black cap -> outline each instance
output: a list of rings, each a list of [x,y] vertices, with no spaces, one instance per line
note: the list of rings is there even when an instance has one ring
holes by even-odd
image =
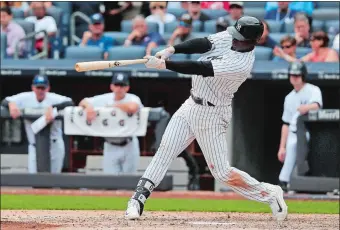
[[[264,29],[264,26],[262,22],[258,19],[254,17],[248,16],[244,16],[237,20],[234,26],[228,26],[227,31],[231,34],[234,39],[241,41],[247,41],[251,40],[254,41],[258,41],[261,37],[263,33]]]
[[[230,26],[228,19],[225,17],[219,17],[216,21],[216,31],[219,32],[224,31],[226,30],[228,26]]]
[[[297,75],[302,77],[303,80],[305,80],[308,74],[306,66],[303,62],[299,61],[294,61],[296,62],[291,62],[288,68],[288,72],[289,76],[293,75]]]
[[[112,79],[112,82],[110,83],[118,85],[127,86],[130,84],[128,75],[125,73],[115,73]]]
[[[47,76],[43,75],[37,75],[33,78],[32,85],[37,86],[41,86],[48,87],[49,85],[49,81]]]

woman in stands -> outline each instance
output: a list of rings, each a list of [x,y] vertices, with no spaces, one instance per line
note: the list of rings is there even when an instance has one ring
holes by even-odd
[[[281,39],[280,44],[281,48],[285,54],[289,55],[294,58],[301,58],[297,56],[296,57],[297,42],[295,38],[288,35]],[[286,60],[281,57],[280,58],[278,51],[279,47],[275,47],[273,51],[273,52],[275,56],[273,59],[273,61],[284,61]]]
[[[328,47],[329,40],[328,36],[325,32],[321,31],[317,31],[319,32],[314,32],[311,37],[310,42],[312,48],[312,52],[306,55],[300,59],[301,61],[308,62],[339,62],[339,57],[337,53],[334,49]],[[295,57],[293,57],[284,52],[281,48],[276,47],[274,50],[274,54],[290,62],[296,61],[298,59]]]

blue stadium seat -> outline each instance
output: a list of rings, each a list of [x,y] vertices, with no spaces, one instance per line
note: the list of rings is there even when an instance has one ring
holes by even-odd
[[[75,59],[80,61],[101,60],[103,59],[103,51],[100,47],[90,46],[83,47],[79,46],[70,46],[66,48],[65,53],[65,59]]]
[[[258,7],[260,8],[244,8],[244,14],[246,15],[255,17],[261,20],[263,20],[265,15],[265,10],[266,9]]]
[[[276,41],[277,44],[280,44],[281,39],[285,36],[290,34],[286,33],[270,33],[269,36],[275,41]]]
[[[12,14],[14,19],[15,18],[23,18],[25,17],[24,12],[23,10],[16,8],[11,8]]]
[[[200,20],[195,20],[194,22],[193,20],[192,28],[193,26],[192,31],[195,32],[201,32],[201,30],[203,27],[203,22],[199,21]]]
[[[312,49],[311,48],[301,47],[297,47],[296,51],[296,55],[299,57],[302,57],[311,52],[312,52]]]
[[[190,56],[190,60],[194,60],[194,61],[198,60],[201,56],[201,54],[191,54]]]
[[[325,30],[326,32],[330,32],[330,30],[334,30],[338,32],[338,33],[340,32],[339,29],[340,25],[339,24],[339,20],[328,20],[330,21],[326,21],[325,24]]]
[[[271,60],[272,56],[272,52],[273,52],[271,48],[258,46],[255,49],[255,56],[256,60]]]
[[[1,40],[0,49],[1,47],[0,52],[0,59],[4,59],[6,56],[7,41],[7,37],[5,33],[1,33]]]
[[[339,9],[340,7],[340,6],[339,2],[333,1],[335,2],[325,1],[320,1],[316,2],[316,7],[319,8],[332,8],[336,9],[334,8]]]
[[[125,41],[129,34],[130,33],[118,32],[105,32],[104,35],[111,37],[116,41],[117,41],[118,45],[123,45]]]
[[[202,13],[203,11],[208,17],[209,15],[210,19],[216,19],[220,17],[225,16],[229,13],[223,9],[214,10],[210,9],[202,9]]]
[[[251,8],[249,7],[258,8],[265,8],[266,2],[264,1],[245,1],[243,6],[245,8]]]
[[[132,21],[130,20],[123,20],[121,23],[121,31],[124,32],[130,33],[132,30]],[[149,22],[147,23],[148,25],[148,32],[158,32],[159,28],[158,30],[158,25],[157,23],[153,23]]]
[[[312,16],[314,20],[339,20],[339,8],[322,8],[320,9],[315,9],[313,12]]]
[[[273,20],[266,20],[267,24],[268,23],[270,30],[271,33],[277,33],[281,32],[281,30],[282,24],[280,22]]]
[[[178,21],[173,21],[175,22],[166,23],[165,26],[165,33],[170,33],[174,32],[179,23]],[[194,21],[192,27],[193,25],[192,31],[195,32],[200,32],[202,24],[202,22],[200,21]]]
[[[204,22],[204,32],[209,33],[216,33],[216,20],[208,20]]]
[[[180,18],[184,13],[187,13],[187,11],[181,8],[169,8],[171,9],[167,9],[167,11],[169,14],[173,14],[176,18]]]
[[[109,60],[122,60],[139,59],[144,57],[145,55],[145,47],[143,46],[131,46],[127,47],[121,46],[116,46],[109,49]]]
[[[166,43],[167,43],[169,39],[170,39],[172,34],[170,33],[166,33],[161,37],[163,37]]]

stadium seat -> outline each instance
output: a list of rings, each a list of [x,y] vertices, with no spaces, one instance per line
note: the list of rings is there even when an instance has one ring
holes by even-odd
[[[255,56],[256,60],[271,60],[272,56],[272,49],[267,47],[265,47],[257,46],[255,49]]]
[[[143,46],[131,46],[127,47],[121,46],[116,46],[109,49],[109,59],[111,60],[138,59],[143,58],[145,55],[145,47]]]
[[[162,36],[167,44],[167,42],[168,42],[171,37],[172,34],[170,33],[166,33]]]
[[[121,23],[121,31],[124,32],[130,33],[132,30],[132,21],[130,20],[123,20]],[[156,23],[152,23],[148,22],[147,25],[148,23],[148,32],[158,32],[158,24]]]
[[[190,56],[190,60],[194,60],[194,61],[198,60],[201,56],[201,54],[191,54]]]
[[[125,41],[129,34],[130,33],[118,32],[105,32],[104,35],[111,37],[116,41],[117,41],[118,45],[123,45]]]
[[[278,44],[280,44],[281,39],[285,36],[290,34],[286,33],[270,33],[269,36]]]
[[[320,9],[315,9],[313,12],[312,16],[314,20],[337,20],[335,19],[339,20],[339,8],[322,8]]]
[[[26,36],[30,34],[35,32],[35,24],[31,22],[29,22],[23,19],[14,19],[14,21],[20,25],[23,29],[25,32]],[[25,50],[27,51],[29,55],[34,55],[35,49],[34,47],[35,39],[33,36],[31,39],[27,39],[26,42],[26,46]]]
[[[330,21],[326,21],[325,24],[325,31],[329,33],[330,32],[333,30],[338,33],[340,32],[339,29],[339,20],[328,20]]]
[[[273,33],[280,33],[281,31],[282,24],[280,22],[273,20],[266,20],[266,22],[267,22],[270,29],[270,32]]]
[[[16,8],[11,8],[12,13],[13,17],[13,18],[17,19],[15,18],[21,18],[23,19],[25,17],[24,12],[23,10]]]
[[[167,23],[165,25],[165,33],[170,33],[174,32],[179,23],[178,21],[173,21],[175,22]],[[200,32],[201,30],[202,22],[200,21],[194,21],[193,23],[193,27],[192,31],[195,32]]]
[[[202,13],[203,12],[209,17],[211,18],[209,19],[216,19],[223,16],[225,16],[229,13],[226,10],[222,9],[215,10],[211,9],[202,9]]]
[[[0,54],[0,59],[4,59],[6,56],[7,41],[7,37],[5,33],[1,33],[1,40],[0,49],[1,47]]]
[[[187,13],[187,11],[181,8],[169,8],[168,10],[167,8],[167,12],[170,14],[173,14],[176,18],[180,18],[184,13]]]
[[[297,47],[296,51],[296,55],[299,57],[302,57],[311,52],[312,52],[312,49],[311,48],[301,47]]]
[[[244,14],[246,15],[255,17],[261,20],[263,20],[265,15],[265,9],[263,8],[244,8]]]
[[[99,60],[103,59],[103,52],[102,48],[93,46],[85,46],[87,47],[79,46],[70,46],[66,48],[65,55],[65,59],[76,59],[80,61],[83,60],[89,61],[90,60]]]
[[[245,8],[265,8],[266,2],[264,1],[245,1],[243,6]]]
[[[216,20],[208,20],[204,22],[204,32],[209,33],[216,33]]]
[[[333,1],[335,2],[325,1],[320,1],[316,2],[316,7],[319,8],[330,8],[339,9],[340,7],[340,6],[339,2]]]
[[[192,25],[193,27],[192,31],[195,32],[201,32],[203,28],[203,22],[202,22],[198,20],[194,20]]]

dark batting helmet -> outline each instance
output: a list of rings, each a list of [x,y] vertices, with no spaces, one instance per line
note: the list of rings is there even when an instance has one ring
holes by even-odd
[[[307,69],[304,63],[299,61],[295,61],[295,62],[290,63],[288,70],[288,76],[290,77],[292,75],[301,76],[303,81],[305,81],[307,77],[308,71],[307,73]]]
[[[233,38],[239,41],[258,41],[261,37],[263,33],[264,29],[263,23],[258,19],[254,17],[248,16],[244,16],[239,19],[236,22],[234,26],[228,26],[227,31],[231,34]]]

